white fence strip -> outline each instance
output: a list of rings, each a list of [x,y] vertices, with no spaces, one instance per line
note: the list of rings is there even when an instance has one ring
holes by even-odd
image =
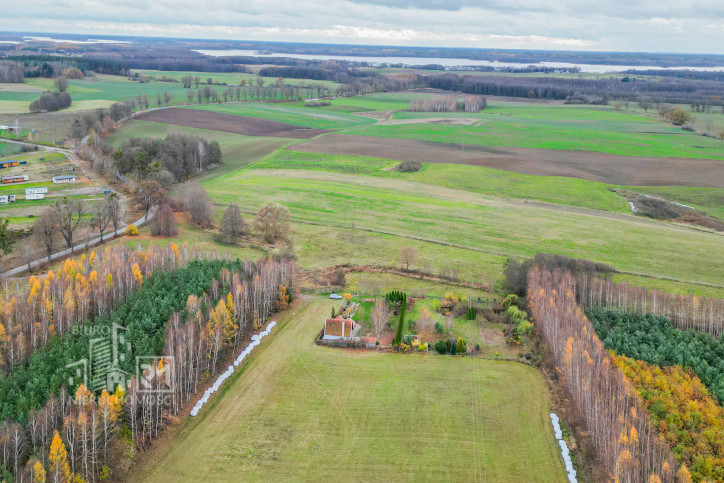
[[[224,381],[230,377],[236,369],[250,353],[254,348],[260,344],[262,338],[268,335],[276,324],[276,321],[271,321],[264,330],[258,334],[252,335],[251,341],[243,351],[239,355],[236,359],[233,364],[228,367],[216,380],[213,385],[206,390],[203,395],[192,409],[190,415],[194,417],[197,416],[202,407],[207,403],[212,395],[219,390]]]
[[[558,416],[554,413],[550,413],[550,417],[556,439],[560,447],[566,470],[568,479],[570,483],[577,483],[577,473],[573,466],[568,446],[563,437],[562,431],[560,427],[560,422]]]

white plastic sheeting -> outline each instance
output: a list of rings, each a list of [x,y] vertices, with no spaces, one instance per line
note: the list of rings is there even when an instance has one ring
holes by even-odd
[[[558,416],[554,413],[550,413],[550,417],[556,439],[560,447],[566,470],[568,479],[570,483],[577,483],[577,473],[573,466],[568,446],[563,437],[562,431],[560,427],[560,422]]]
[[[264,330],[258,334],[252,335],[251,341],[243,351],[239,355],[236,359],[233,364],[228,367],[216,380],[213,385],[206,390],[203,395],[192,409],[190,413],[191,416],[197,416],[202,407],[207,403],[212,395],[219,390],[224,381],[232,375],[236,369],[251,352],[254,348],[260,344],[262,338],[268,335],[276,324],[276,321],[271,321]]]

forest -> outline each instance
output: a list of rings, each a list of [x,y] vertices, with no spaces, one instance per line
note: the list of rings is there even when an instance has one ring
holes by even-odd
[[[607,349],[613,350],[617,353],[663,367],[670,366],[679,366],[690,367],[720,402],[724,400],[724,341],[707,334],[691,330],[680,330],[674,327],[667,318],[648,314],[621,313],[601,308],[594,308],[586,312]]]
[[[529,277],[529,302],[537,330],[550,351],[561,382],[569,396],[574,421],[580,421],[588,436],[583,441],[597,462],[593,477],[595,481],[613,479],[619,481],[653,481],[672,482],[676,480],[677,462],[669,447],[657,434],[656,428],[641,401],[596,334],[594,327],[575,302],[573,276],[566,272],[549,272],[534,266]]]
[[[171,134],[161,140],[149,138],[136,138],[127,140],[112,154],[118,171],[123,174],[132,173],[145,177],[160,169],[167,171],[171,174],[176,182],[181,181],[219,165],[222,157],[220,146],[217,141],[208,141],[198,136],[183,134]]]
[[[118,278],[100,276],[96,270],[91,270],[86,280],[83,274],[95,264],[106,267],[98,257],[67,264],[56,274],[33,280],[29,287],[16,287],[10,305],[29,297],[33,307],[40,306],[44,296],[37,284],[47,287],[62,278],[68,286],[61,308],[47,302],[47,307],[54,307],[49,316],[53,321],[56,310],[73,309],[74,290],[93,287],[84,298],[92,308],[91,317],[75,322],[73,329],[56,336],[52,331],[46,346],[32,354],[26,362],[16,362],[0,379],[0,407],[5,420],[0,427],[0,477],[7,473],[26,480],[44,473],[67,475],[59,481],[70,481],[75,476],[87,481],[97,481],[110,476],[112,463],[122,457],[123,445],[113,444],[119,437],[143,448],[158,436],[163,428],[245,340],[263,327],[271,314],[288,306],[294,291],[294,266],[291,262],[267,260],[257,263],[216,258],[211,260],[191,259],[192,251],[172,244],[169,248],[127,253],[125,259],[111,255],[111,266],[123,265]],[[143,373],[144,383],[173,388],[168,398],[149,397],[133,375],[127,387],[105,388],[69,384],[67,364],[88,356],[89,340],[99,333],[108,333],[113,324],[123,325],[131,353],[120,363],[122,371],[135,375],[136,356],[160,356],[158,366]],[[118,305],[94,317],[103,302],[117,287],[122,291],[132,291]],[[17,311],[14,306],[8,311],[19,326],[32,326],[33,312]],[[172,360],[171,370],[161,371]]]
[[[693,481],[724,481],[724,412],[716,399],[711,396],[707,388],[691,370],[676,366],[662,368],[658,366],[617,354],[614,358],[616,364],[631,382],[644,403],[658,429],[661,436],[671,447],[679,462],[688,465]]]
[[[715,80],[692,80],[681,78],[664,82],[633,76],[594,79],[580,78],[530,77],[441,74],[421,77],[421,82],[428,87],[471,94],[517,97],[556,100],[568,100],[586,103],[602,103],[609,99],[635,101],[644,95],[650,102],[680,104],[700,103],[709,106],[721,106],[722,90],[721,84]]]

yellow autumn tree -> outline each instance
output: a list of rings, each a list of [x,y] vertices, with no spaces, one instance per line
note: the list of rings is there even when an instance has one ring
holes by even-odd
[[[91,404],[95,400],[92,392],[86,388],[85,384],[80,384],[76,391],[75,396],[75,401],[77,405],[87,410],[88,410]]]
[[[66,448],[57,430],[55,430],[49,453],[49,474],[50,480],[54,483],[68,483],[72,481],[72,475],[68,461],[68,457]]]
[[[281,285],[279,287],[279,310],[283,310],[287,308],[289,304],[289,295],[285,286]]]
[[[32,478],[34,483],[46,483],[47,474],[42,464],[38,459],[32,467]]]

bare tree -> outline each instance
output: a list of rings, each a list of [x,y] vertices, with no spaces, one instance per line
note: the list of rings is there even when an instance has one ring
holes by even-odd
[[[213,226],[213,219],[214,211],[213,206],[205,190],[199,184],[190,184],[184,191],[184,196],[191,218],[191,222],[200,227]]]
[[[254,221],[254,226],[262,235],[266,242],[272,244],[281,239],[285,239],[290,230],[289,223],[291,216],[289,209],[286,207],[277,203],[267,202],[260,208]]]
[[[236,243],[241,236],[245,234],[246,230],[239,207],[235,204],[231,204],[224,212],[221,221],[221,232],[223,240],[228,243]]]
[[[156,180],[145,180],[139,184],[134,194],[135,199],[143,208],[147,215],[153,207],[161,204],[165,200],[166,196],[165,190],[163,188]]]
[[[58,226],[52,207],[43,211],[37,219],[33,227],[33,235],[46,249],[48,260],[49,262],[51,256],[58,230]]]
[[[62,202],[56,201],[52,209],[57,222],[59,231],[66,243],[67,247],[73,250],[73,241],[75,233],[80,226],[86,213],[86,209],[85,205],[82,201],[70,200],[65,196]]]
[[[108,207],[106,199],[101,202],[96,204],[93,208],[93,215],[89,225],[99,231],[99,235],[102,243],[103,239],[103,235],[106,229],[111,223]]]
[[[124,205],[119,195],[116,192],[112,193],[104,200],[110,221],[113,226],[114,234],[118,232],[119,226],[123,219],[125,213]]]
[[[54,85],[58,90],[60,92],[66,92],[68,88],[69,85],[67,77],[61,76],[54,80]]]
[[[153,236],[174,236],[178,233],[175,219],[173,211],[169,205],[164,203],[159,208],[151,222],[151,231]]]
[[[371,320],[376,334],[376,338],[379,339],[383,330],[389,319],[390,311],[389,303],[383,298],[377,298],[373,309],[371,313]]]
[[[409,270],[410,265],[415,263],[417,261],[418,257],[417,251],[411,247],[406,247],[401,250],[401,258],[403,263],[405,264],[406,270]]]

